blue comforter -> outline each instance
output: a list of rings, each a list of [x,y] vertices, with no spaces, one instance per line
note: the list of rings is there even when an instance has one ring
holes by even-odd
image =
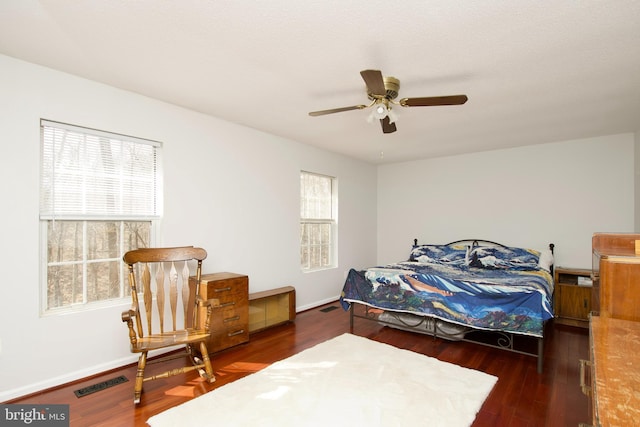
[[[342,291],[341,304],[346,311],[354,301],[381,309],[429,316],[477,329],[496,330],[539,337],[543,336],[544,321],[553,317],[552,303],[553,281],[550,273],[545,269],[530,265],[517,266],[513,268],[499,268],[493,265],[458,261],[448,263],[439,261],[431,262],[423,257],[422,261],[406,261],[360,271],[350,270]]]

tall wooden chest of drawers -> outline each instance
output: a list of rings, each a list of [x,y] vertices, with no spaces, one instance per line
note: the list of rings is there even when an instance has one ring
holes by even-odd
[[[628,233],[595,233],[592,238],[593,256],[593,284],[592,307],[594,314],[628,320],[640,321],[640,255],[635,252],[636,241],[640,241],[640,234]]]
[[[210,325],[211,336],[207,344],[209,352],[214,353],[249,341],[249,326],[248,276],[240,274],[224,272],[209,274],[202,274],[199,291],[201,297],[205,300],[217,300],[218,304],[214,306],[211,314]],[[191,287],[195,290],[195,278],[191,277],[190,282]],[[206,316],[200,316],[203,321]]]

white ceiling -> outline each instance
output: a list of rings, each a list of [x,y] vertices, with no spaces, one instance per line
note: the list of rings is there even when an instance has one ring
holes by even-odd
[[[640,0],[485,0],[481,1],[389,0],[214,0],[0,0],[0,53],[185,107],[280,136],[375,163],[393,162],[636,131],[640,130]],[[400,98],[466,94],[470,100],[463,106],[395,108],[400,116],[395,134],[382,134],[379,123],[367,124],[368,111],[358,110],[311,118],[307,112],[367,103],[364,83],[359,74],[362,69],[378,69],[401,80]]]

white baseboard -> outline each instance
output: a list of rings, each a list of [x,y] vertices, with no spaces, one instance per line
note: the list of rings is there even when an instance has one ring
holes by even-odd
[[[303,306],[298,306],[296,309],[297,312],[300,312],[312,309],[329,303],[336,302],[340,299],[340,295],[333,297],[325,299],[326,300],[318,301],[314,302],[314,303]]]
[[[76,371],[60,376],[14,389],[0,392],[0,402],[4,402],[25,396],[48,389],[76,381],[92,376],[125,366],[137,363],[139,354],[132,354],[129,356],[114,360],[110,362],[94,366],[81,370]],[[148,357],[153,357],[164,353],[162,352],[150,352]],[[167,351],[174,351],[174,348]]]

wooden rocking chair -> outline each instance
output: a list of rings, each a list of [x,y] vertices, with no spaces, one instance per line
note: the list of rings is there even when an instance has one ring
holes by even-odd
[[[178,247],[174,248],[154,248],[131,250],[122,257],[128,268],[129,283],[131,288],[132,305],[130,309],[122,313],[122,321],[128,324],[131,352],[140,353],[134,388],[134,403],[139,404],[144,381],[167,377],[198,369],[199,375],[211,383],[215,380],[205,341],[210,337],[209,327],[213,301],[204,301],[199,295],[202,262],[207,256],[205,249],[192,247]],[[148,351],[184,345],[193,365],[171,370],[145,378],[144,374]],[[190,291],[189,287],[190,265],[194,265],[194,260],[196,265],[195,276],[195,289]],[[142,293],[144,307],[141,312],[138,298],[138,292]],[[184,321],[179,329],[177,325],[181,311]]]

